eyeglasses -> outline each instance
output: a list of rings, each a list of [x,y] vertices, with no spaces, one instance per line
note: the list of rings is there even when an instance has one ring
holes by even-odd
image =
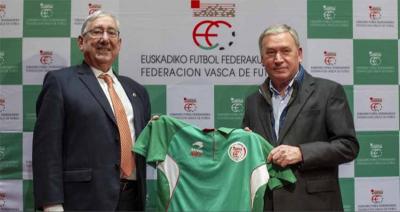
[[[117,38],[119,36],[120,32],[118,30],[111,28],[106,30],[99,28],[94,28],[94,29],[87,31],[81,35],[83,35],[83,36],[87,34],[91,37],[94,38],[102,38],[105,32],[106,33],[107,33],[110,38]]]

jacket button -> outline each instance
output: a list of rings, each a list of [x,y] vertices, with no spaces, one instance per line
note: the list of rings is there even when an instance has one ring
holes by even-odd
[[[118,164],[114,164],[115,169],[119,170],[120,169],[120,165]]]

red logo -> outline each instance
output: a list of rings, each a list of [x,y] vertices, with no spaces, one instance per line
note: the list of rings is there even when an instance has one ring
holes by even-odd
[[[40,50],[40,63],[44,65],[48,65],[52,63],[53,61],[53,53],[52,51],[48,51]]]
[[[230,29],[232,28],[232,25],[226,21],[220,20],[216,21],[208,20],[204,20],[200,22],[194,27],[194,28],[192,32],[192,37],[195,44],[199,47],[206,50],[211,50],[217,48],[219,45],[219,50],[223,50],[227,47],[217,42],[213,41],[213,38],[218,38],[219,34],[215,32],[210,32],[213,30],[212,29],[216,28],[222,31],[223,26],[224,27]],[[235,38],[235,32],[231,30],[231,36]],[[233,41],[229,41],[227,46],[231,46],[233,43]],[[200,36],[203,40],[201,43],[199,40]]]
[[[371,111],[376,112],[378,112],[382,110],[382,103],[383,99],[381,98],[370,97],[370,107]]]
[[[101,10],[101,7],[103,7],[99,4],[95,4],[89,3],[88,6],[88,11],[89,15],[90,15],[99,10]]]
[[[0,210],[2,207],[3,209],[6,203],[6,193],[2,192],[0,192]]]
[[[6,13],[6,5],[4,4],[0,4],[0,19],[4,18]]]
[[[6,101],[5,96],[4,98],[1,94],[0,96],[0,112],[4,112],[6,108]]]
[[[383,197],[383,190],[379,190],[371,189],[371,202],[374,203],[382,203],[384,198]]]
[[[184,97],[184,110],[187,112],[195,112],[197,109],[197,101],[196,99]]]
[[[333,52],[324,51],[324,63],[327,65],[335,65],[336,63],[336,54],[337,53]]]
[[[382,15],[381,14],[381,7],[375,6],[371,6],[370,4],[369,9],[369,16],[371,20],[377,20],[381,19]]]

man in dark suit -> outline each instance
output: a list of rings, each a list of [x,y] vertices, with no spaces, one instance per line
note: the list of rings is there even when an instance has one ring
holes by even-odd
[[[150,106],[148,94],[144,87],[130,78],[119,76],[113,72],[112,65],[119,52],[121,44],[121,39],[119,35],[119,21],[111,14],[98,11],[88,17],[82,27],[81,34],[78,38],[78,45],[84,56],[83,64],[49,72],[44,79],[43,88],[37,100],[37,120],[34,131],[33,142],[33,176],[35,204],[37,208],[42,208],[46,211],[60,211],[64,210],[79,211],[121,210],[130,211],[144,211],[145,201],[145,184],[146,176],[144,159],[139,155],[132,155],[130,147],[124,149],[122,143],[132,146],[135,139],[148,122],[150,118]],[[124,166],[121,166],[122,161],[127,161]],[[121,159],[121,154],[128,156]],[[121,103],[116,106],[115,101]],[[129,142],[122,142],[123,138]],[[105,78],[110,79],[108,84]]]
[[[359,145],[356,138],[353,120],[343,87],[339,84],[329,80],[313,77],[305,71],[301,64],[303,56],[296,31],[287,25],[276,25],[268,28],[261,34],[259,41],[262,63],[268,73],[268,77],[260,87],[258,92],[251,95],[246,99],[245,110],[242,126],[261,135],[276,147],[269,154],[267,161],[281,167],[291,167],[297,178],[297,183],[272,191],[267,191],[265,195],[265,209],[277,211],[343,211],[338,175],[338,168],[339,164],[351,161],[358,155]]]

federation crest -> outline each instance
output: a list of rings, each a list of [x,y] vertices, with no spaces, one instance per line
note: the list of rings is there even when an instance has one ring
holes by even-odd
[[[247,148],[242,142],[238,141],[231,144],[228,149],[228,154],[231,160],[235,162],[239,162],[245,159],[247,155]]]

